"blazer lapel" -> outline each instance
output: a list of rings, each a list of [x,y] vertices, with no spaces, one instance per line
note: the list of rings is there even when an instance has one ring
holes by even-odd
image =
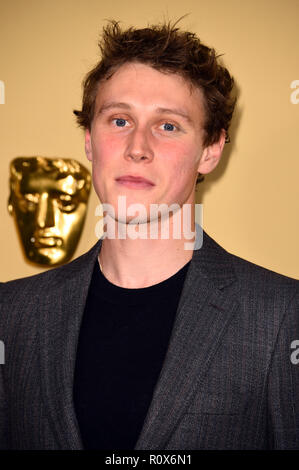
[[[178,308],[168,350],[146,419],[135,449],[163,449],[172,431],[190,401],[195,390],[203,382],[205,374],[229,323],[236,311],[238,302],[233,294],[227,294],[224,288],[234,282],[235,275],[226,252],[203,231],[203,247],[193,252],[193,256],[188,270]],[[39,342],[42,392],[51,427],[61,449],[83,449],[80,433],[73,402],[73,385],[77,346],[81,322],[95,261],[100,250],[102,239],[87,253],[71,263],[56,271],[55,277],[47,286],[47,292],[41,305],[39,331]]]
[[[47,286],[47,293],[41,308],[39,329],[40,335],[40,358],[42,393],[44,397],[44,404],[47,410],[50,423],[58,444],[61,449],[83,449],[79,428],[73,403],[73,385],[77,345],[82,318],[89,286],[95,261],[101,245],[101,239],[97,244],[87,253],[71,263],[56,271],[53,283]]]
[[[194,251],[184,284],[168,349],[161,372],[148,413],[138,440],[134,449],[163,449],[182,414],[187,408],[197,388],[202,384],[210,364],[217,349],[221,343],[222,338],[239,305],[236,296],[225,292],[225,287],[235,281],[235,275],[229,257],[225,251],[204,232],[202,249]]]

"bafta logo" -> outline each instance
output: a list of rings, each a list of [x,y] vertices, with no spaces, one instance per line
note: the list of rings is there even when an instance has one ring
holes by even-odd
[[[52,159],[39,156],[35,157],[17,157],[10,164],[10,193],[8,205],[9,213],[13,215],[26,257],[30,262],[40,265],[54,266],[62,264],[70,260],[76,249],[84,224],[91,182],[90,174],[84,166],[72,159]]]

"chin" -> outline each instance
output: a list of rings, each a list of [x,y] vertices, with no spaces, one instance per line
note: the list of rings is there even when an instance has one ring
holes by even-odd
[[[65,252],[64,250],[58,249],[54,249],[42,248],[37,251],[30,252],[27,257],[31,262],[45,266],[57,266],[65,263],[69,261],[72,257],[72,253]]]

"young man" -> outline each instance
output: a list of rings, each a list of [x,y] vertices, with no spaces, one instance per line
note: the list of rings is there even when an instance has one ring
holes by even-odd
[[[221,157],[235,103],[231,95],[233,81],[227,70],[219,65],[214,51],[203,45],[193,33],[180,31],[170,24],[122,31],[115,21],[105,28],[101,44],[102,59],[85,79],[82,111],[76,111],[79,123],[85,128],[86,157],[92,162],[94,188],[106,210],[108,231],[89,252],[67,265],[30,278],[13,281],[1,285],[0,337],[5,345],[5,364],[1,365],[0,388],[0,447],[27,449],[299,449],[299,367],[293,350],[299,337],[299,282],[270,271],[228,253],[204,232],[200,249],[186,249],[191,232],[195,232],[195,189],[197,178],[212,171]],[[187,223],[183,210],[191,207],[191,216]],[[125,197],[126,207],[118,203]],[[151,211],[159,205],[160,212]],[[164,236],[166,225],[170,231]]]

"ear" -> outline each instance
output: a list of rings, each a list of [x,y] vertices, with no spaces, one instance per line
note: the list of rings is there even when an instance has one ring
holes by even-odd
[[[14,210],[12,200],[12,194],[10,194],[7,207],[8,209],[9,214],[12,215],[13,215]]]
[[[226,137],[226,133],[224,128],[221,133],[220,137],[218,141],[204,148],[198,166],[197,171],[202,174],[207,174],[214,170],[220,160],[224,146]]]
[[[85,152],[88,160],[91,161],[92,161],[92,153],[91,138],[90,131],[87,129],[85,132]]]

